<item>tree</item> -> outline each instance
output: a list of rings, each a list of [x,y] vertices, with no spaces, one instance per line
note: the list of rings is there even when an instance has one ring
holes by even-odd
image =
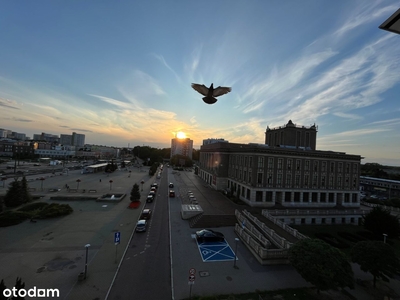
[[[4,198],[4,203],[6,207],[16,207],[22,204],[23,204],[21,188],[19,181],[15,180],[16,181],[11,182],[8,190]]]
[[[292,246],[289,250],[289,261],[298,272],[306,281],[312,283],[317,289],[317,293],[321,290],[327,290],[347,287],[354,288],[354,283],[353,272],[350,264],[347,260],[345,255],[338,249],[333,247],[321,240],[317,239],[303,239]]]
[[[18,294],[18,291],[25,288],[25,283],[21,281],[23,280],[21,278],[17,277],[15,287],[17,296]],[[16,296],[17,297],[13,296],[12,299],[25,299],[24,297]]]
[[[382,237],[382,234],[387,234],[391,238],[396,238],[400,233],[400,225],[398,217],[391,215],[390,211],[381,208],[381,207],[377,206],[372,209],[367,215],[363,216],[363,224],[365,229],[370,231],[374,233],[378,236]]]
[[[4,283],[4,282],[3,278],[0,283],[0,300],[7,300],[8,298],[3,295],[4,290],[7,289],[7,288]]]
[[[9,188],[5,196],[4,197],[4,203],[6,207],[16,207],[20,205],[28,202],[32,200],[32,196],[30,194],[28,189],[28,185],[25,177],[23,177],[21,181],[15,180],[11,183]]]
[[[360,265],[361,270],[365,272],[369,272],[373,275],[373,279],[374,287],[376,287],[376,279],[381,279],[387,282],[389,281],[389,278],[393,278],[400,270],[400,263],[393,248],[389,244],[379,241],[361,241],[354,245],[350,252],[352,261]]]
[[[140,197],[141,197],[139,189],[139,185],[135,183],[133,186],[133,187],[130,194],[130,199],[132,202],[136,201],[140,201]]]
[[[21,184],[21,195],[23,203],[31,202],[32,201],[32,197],[30,193],[29,194],[28,184],[25,176],[24,176],[21,181],[20,186]]]

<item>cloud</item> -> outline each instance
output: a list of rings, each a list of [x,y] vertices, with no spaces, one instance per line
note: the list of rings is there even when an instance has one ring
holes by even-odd
[[[162,55],[154,54],[152,55],[157,58],[165,67],[173,73],[178,82],[178,83],[182,83],[182,82],[179,76],[168,64],[165,60],[163,56]]]
[[[336,116],[347,119],[355,120],[359,120],[363,119],[363,117],[355,114],[351,114],[342,112],[334,112],[336,113],[332,113]]]

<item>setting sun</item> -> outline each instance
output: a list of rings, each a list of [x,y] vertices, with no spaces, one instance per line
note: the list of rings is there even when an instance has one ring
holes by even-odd
[[[186,134],[185,133],[180,131],[181,132],[177,132],[176,136],[178,139],[182,139],[186,138]]]

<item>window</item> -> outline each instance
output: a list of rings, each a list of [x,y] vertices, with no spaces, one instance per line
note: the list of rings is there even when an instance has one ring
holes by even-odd
[[[277,174],[277,185],[281,185],[282,183],[282,174]]]
[[[283,159],[281,158],[279,158],[278,161],[278,169],[281,170],[282,168],[282,163]]]
[[[343,170],[343,164],[341,161],[338,165],[338,171],[340,174]]]
[[[346,173],[349,173],[350,169],[349,171],[350,167],[349,163],[347,163],[346,166]]]
[[[262,184],[263,178],[263,173],[258,173],[257,176],[257,182],[258,184]]]
[[[325,185],[325,176],[321,176],[321,186],[324,187]]]
[[[272,172],[270,172],[272,171],[268,172],[268,184],[272,184]]]
[[[321,170],[322,172],[326,172],[326,161],[323,161],[322,164]]]
[[[309,168],[310,162],[311,161],[307,160],[305,162],[305,171],[309,171]]]
[[[300,170],[301,162],[300,160],[296,160],[296,170]]]
[[[305,175],[304,176],[304,185],[307,186],[309,185],[309,175],[307,174]]]
[[[342,178],[340,175],[337,179],[337,185],[340,189],[342,186]]]
[[[247,167],[248,158],[247,155],[244,159],[244,166]]]
[[[316,174],[314,174],[313,177],[313,185],[314,187],[317,186],[318,179],[318,175]]]
[[[249,166],[251,169],[252,165],[252,158],[254,157],[249,157]]]
[[[335,164],[336,163],[332,162],[330,164],[330,172],[333,173],[334,172],[334,168]]]
[[[264,167],[264,157],[258,157],[258,167],[259,169],[263,169]]]
[[[295,185],[298,186],[300,185],[300,175],[296,175],[295,178]]]
[[[292,159],[287,159],[287,170],[291,170],[292,164]]]
[[[317,172],[318,170],[318,161],[314,161],[314,171]]]
[[[272,158],[268,158],[268,167],[269,169],[273,169],[274,159]]]
[[[286,178],[286,187],[290,187],[291,185],[291,175],[287,175]]]

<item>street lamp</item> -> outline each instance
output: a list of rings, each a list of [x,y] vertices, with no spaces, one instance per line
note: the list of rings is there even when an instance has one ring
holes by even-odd
[[[143,191],[143,187],[144,181],[142,179],[141,184],[141,191]]]
[[[41,189],[43,192],[43,181],[46,179],[43,177],[40,178],[41,182]]]
[[[236,269],[238,269],[237,265],[236,267],[237,253],[237,248],[239,240],[239,238],[235,238],[235,253],[234,262],[234,266],[232,266]]]
[[[76,180],[77,184],[77,191],[79,188],[79,183],[82,181],[79,179]]]
[[[90,244],[87,244],[85,245],[86,251],[85,267],[84,278],[85,280],[87,275],[87,271],[88,255],[88,250],[91,245]]]
[[[388,235],[384,233],[383,235],[384,239],[383,237],[384,243],[386,243],[386,239]]]
[[[113,180],[109,180],[110,185],[110,189],[111,191],[112,187]]]

